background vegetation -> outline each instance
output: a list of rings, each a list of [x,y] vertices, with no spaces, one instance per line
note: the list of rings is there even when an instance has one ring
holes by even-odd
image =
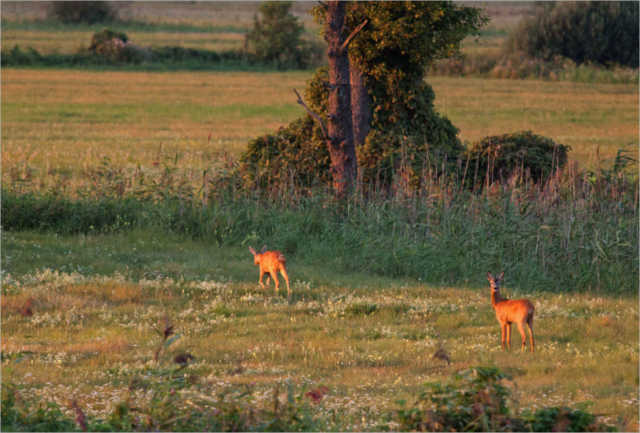
[[[567,58],[544,59],[516,50],[507,41],[510,35],[524,31],[526,22],[534,18],[535,13],[534,2],[503,2],[485,5],[485,9],[493,21],[482,30],[482,38],[468,38],[462,44],[466,59],[441,60],[430,73],[434,75],[524,79],[524,78],[594,83],[638,83],[637,61],[630,67],[622,67],[609,64],[603,66],[578,60],[579,64]],[[111,30],[127,33],[131,40],[143,47],[163,47],[168,46],[220,52],[244,50],[246,44],[246,31],[252,29],[259,2],[241,2],[209,4],[205,3],[190,4],[188,8],[169,3],[161,5],[132,2],[117,10],[119,21],[108,23]],[[11,58],[10,52],[17,44],[24,52],[31,48],[43,55],[56,54],[65,55],[74,54],[91,39],[91,35],[105,24],[65,24],[51,17],[51,10],[46,3],[34,3],[6,2],[2,12],[2,44],[3,58]],[[310,2],[295,2],[291,10],[304,28],[304,39],[314,46],[322,46],[322,41],[315,36],[319,28],[306,13],[316,3]],[[65,62],[59,59],[53,59],[59,67],[92,67],[101,66]],[[179,68],[188,69],[203,69],[202,65],[184,63]],[[233,68],[247,70],[252,66],[238,61]],[[634,29],[625,25],[615,25],[608,28]],[[149,65],[137,64],[136,69],[149,69]],[[584,34],[579,32],[575,38],[582,38]],[[620,19],[632,18],[628,13]],[[206,69],[214,69],[210,64]]]

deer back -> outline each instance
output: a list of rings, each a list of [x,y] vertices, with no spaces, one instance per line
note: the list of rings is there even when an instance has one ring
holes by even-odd
[[[261,270],[264,270],[265,272],[274,273],[286,268],[286,260],[283,254],[278,251],[268,251],[261,255],[260,264]]]

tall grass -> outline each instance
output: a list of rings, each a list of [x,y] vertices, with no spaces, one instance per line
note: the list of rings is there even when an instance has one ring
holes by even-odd
[[[61,233],[110,233],[134,228],[168,231],[225,245],[266,244],[302,261],[346,272],[361,271],[396,277],[413,277],[432,284],[480,284],[487,270],[506,270],[511,283],[527,290],[588,291],[611,294],[630,294],[638,291],[638,181],[625,175],[624,165],[634,161],[621,153],[614,168],[582,172],[573,163],[537,185],[522,173],[500,183],[474,171],[473,164],[461,164],[456,173],[443,173],[438,166],[425,167],[420,189],[411,188],[400,174],[391,187],[360,184],[347,200],[337,201],[329,189],[305,189],[286,179],[264,191],[244,185],[231,160],[218,161],[203,172],[183,170],[168,156],[147,168],[128,170],[113,166],[107,158],[100,167],[86,171],[74,181],[56,174],[32,183],[28,169],[12,171],[12,180],[2,185],[3,228],[10,230],[51,230]],[[463,187],[465,179],[473,179],[474,189]]]

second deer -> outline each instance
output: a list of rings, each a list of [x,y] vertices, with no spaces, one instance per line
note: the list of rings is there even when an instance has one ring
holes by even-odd
[[[511,346],[511,324],[515,322],[522,337],[522,349],[525,349],[526,341],[525,324],[528,325],[531,343],[531,351],[534,352],[533,320],[535,312],[535,306],[528,300],[523,299],[519,300],[510,300],[502,298],[499,290],[500,284],[504,277],[504,272],[495,278],[490,272],[487,272],[487,277],[491,285],[491,301],[496,313],[496,316],[501,325],[502,337],[502,349],[505,350],[505,339],[510,350]]]
[[[260,267],[260,273],[259,284],[264,288],[265,286],[262,281],[265,274],[267,274],[267,287],[269,284],[270,278],[273,277],[276,287],[276,293],[278,292],[279,286],[279,282],[276,273],[280,272],[287,284],[287,292],[290,297],[290,289],[288,275],[286,269],[286,260],[283,254],[278,251],[267,251],[267,246],[265,245],[259,253],[253,247],[249,247],[250,252],[254,255],[254,263]]]

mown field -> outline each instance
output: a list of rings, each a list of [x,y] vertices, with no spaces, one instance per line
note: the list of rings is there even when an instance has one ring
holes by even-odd
[[[155,233],[135,232],[118,236],[69,236],[4,232],[3,237],[2,329],[3,377],[24,385],[23,396],[41,396],[65,405],[70,395],[75,395],[88,416],[105,417],[127,394],[131,380],[148,375],[155,365],[154,354],[160,341],[154,330],[161,329],[165,315],[182,336],[171,349],[172,355],[187,351],[198,358],[185,372],[213,385],[212,396],[234,387],[252,386],[257,405],[270,403],[275,388],[293,384],[295,389],[327,386],[330,390],[319,411],[337,410],[345,416],[336,428],[360,430],[376,429],[383,414],[398,407],[396,399],[415,400],[426,381],[448,380],[453,374],[474,365],[495,365],[512,376],[518,387],[512,386],[518,409],[552,406],[589,407],[605,422],[629,430],[638,429],[638,297],[611,298],[595,295],[524,293],[511,286],[507,275],[504,290],[508,296],[530,298],[537,308],[534,329],[537,344],[535,354],[520,351],[520,337],[514,329],[511,351],[501,352],[499,327],[491,307],[489,287],[435,287],[408,280],[383,278],[358,273],[340,274],[320,266],[301,266],[291,259],[289,269],[293,292],[291,299],[257,287],[258,272],[246,247],[224,248]],[[432,356],[439,349],[445,349],[452,365]],[[33,318],[18,314],[30,298]],[[133,397],[137,405],[149,398],[141,389]],[[27,360],[17,364],[11,361],[23,356]]]
[[[222,72],[210,73],[165,73],[54,71],[5,69],[2,81],[2,153],[3,177],[10,176],[12,168],[23,168],[25,160],[37,178],[58,169],[71,174],[96,165],[106,156],[119,165],[151,164],[160,150],[172,156],[178,155],[182,167],[203,168],[217,155],[226,152],[238,156],[251,138],[274,130],[305,113],[296,103],[293,88],[303,89],[310,73],[300,72],[273,73]],[[473,142],[485,136],[527,130],[550,137],[573,148],[569,158],[587,167],[595,166],[597,159],[613,158],[621,147],[637,147],[639,106],[637,85],[600,85],[531,81],[493,80],[435,77],[428,80],[437,94],[436,105],[460,130],[461,140]]]

